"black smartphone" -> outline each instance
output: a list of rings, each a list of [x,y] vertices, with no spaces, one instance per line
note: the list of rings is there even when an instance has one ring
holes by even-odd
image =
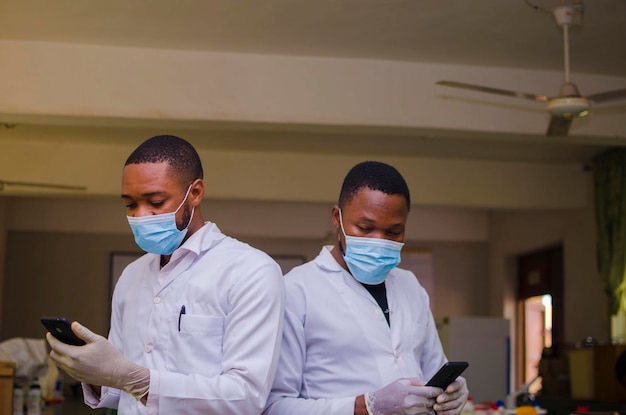
[[[452,361],[444,364],[439,370],[426,384],[426,386],[431,386],[438,387],[445,390],[449,384],[450,384],[469,366],[468,362],[464,361]]]
[[[64,343],[77,346],[81,346],[86,344],[83,340],[76,336],[72,330],[70,321],[63,317],[42,317],[40,320],[49,332],[56,338]]]

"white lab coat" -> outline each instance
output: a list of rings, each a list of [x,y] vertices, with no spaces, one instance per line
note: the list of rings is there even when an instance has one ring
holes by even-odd
[[[170,262],[160,270],[159,255],[147,254],[132,263],[123,271],[113,295],[111,328],[109,339],[125,357],[150,370],[149,396],[145,407],[128,394],[109,388],[103,388],[100,400],[85,386],[85,402],[92,407],[117,407],[119,415],[136,414],[233,414],[240,415],[261,413],[272,385],[278,360],[284,313],[284,285],[280,268],[268,255],[221,233],[216,225],[208,222],[172,254]],[[185,314],[179,315],[184,304]]]
[[[389,327],[379,306],[369,292],[338,264],[330,253],[331,247],[324,247],[319,255],[312,261],[295,268],[285,276],[287,295],[285,327],[279,367],[265,414],[272,415],[353,415],[356,396],[379,389],[400,378],[413,377],[428,380],[446,361],[430,309],[428,295],[411,272],[395,268],[385,280],[391,323]]]

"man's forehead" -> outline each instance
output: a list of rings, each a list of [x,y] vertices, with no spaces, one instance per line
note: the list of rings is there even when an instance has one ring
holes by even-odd
[[[177,180],[172,170],[167,162],[163,162],[161,163],[152,163],[130,164],[125,166],[122,174],[123,180],[158,180],[162,181],[169,180]]]
[[[122,193],[140,190],[141,193],[148,192],[161,192],[172,191],[173,186],[179,187],[178,179],[173,176],[169,170],[167,163],[143,163],[139,164],[130,164],[125,166],[122,175]]]
[[[403,202],[406,206],[406,198],[401,194],[388,194],[379,190],[375,190],[364,187],[362,187],[350,198],[345,203],[345,207],[359,207],[371,205],[394,205]]]
[[[346,202],[342,209],[344,216],[350,216],[352,220],[376,222],[383,217],[393,217],[399,221],[404,221],[408,215],[408,210],[406,204],[406,200],[403,195],[397,194],[390,195],[379,191],[374,191],[370,189],[363,189],[366,191],[361,191],[352,198]]]
[[[168,162],[165,161],[161,162],[155,162],[133,163],[125,165],[123,171],[126,172],[160,172],[167,173],[169,169],[170,165]]]

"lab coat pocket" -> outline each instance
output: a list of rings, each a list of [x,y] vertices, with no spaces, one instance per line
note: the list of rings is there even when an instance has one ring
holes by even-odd
[[[180,334],[189,333],[203,335],[217,335],[221,336],[223,329],[223,317],[214,317],[202,315],[182,314],[180,317]]]
[[[213,377],[220,372],[220,363],[222,359],[222,347],[224,318],[222,317],[193,314],[182,314],[180,318],[180,331],[173,336],[170,350],[168,357],[170,370],[185,374],[195,373]],[[178,324],[178,315],[176,318]]]

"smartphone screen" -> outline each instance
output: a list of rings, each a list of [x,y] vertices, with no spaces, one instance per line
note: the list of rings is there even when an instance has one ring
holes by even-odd
[[[80,346],[86,344],[83,340],[76,336],[71,329],[71,323],[64,317],[42,317],[40,320],[49,332],[56,338],[64,343],[71,345]]]
[[[443,365],[440,369],[426,384],[426,386],[433,386],[438,387],[444,389],[451,383],[469,366],[468,362],[462,361],[456,361],[454,362],[448,362]]]

